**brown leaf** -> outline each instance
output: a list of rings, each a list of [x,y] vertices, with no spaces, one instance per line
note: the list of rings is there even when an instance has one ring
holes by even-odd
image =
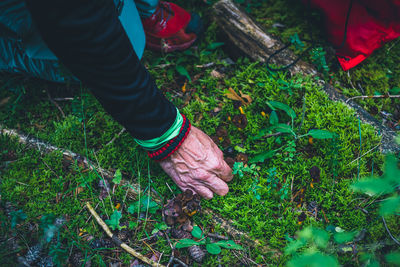
[[[230,86],[225,94],[225,96],[232,100],[239,101],[243,104],[241,105],[249,105],[251,102],[252,104],[252,99],[249,95],[245,94],[244,94],[240,91],[239,90],[240,94],[239,96]]]
[[[247,106],[248,105],[252,103],[252,97],[251,99],[250,95],[245,94],[241,93],[243,92],[239,90],[241,98],[243,98],[245,101]]]
[[[1,101],[0,99],[0,107],[7,104],[11,98],[10,96],[5,98],[4,97]]]
[[[232,100],[240,101],[243,102],[243,100],[230,86],[225,94],[225,96]]]
[[[75,192],[76,196],[77,195],[80,193],[84,191],[84,187],[76,187]]]
[[[214,69],[214,70],[211,71],[210,75],[214,78],[219,79],[224,77],[224,74],[223,74],[218,71]]]

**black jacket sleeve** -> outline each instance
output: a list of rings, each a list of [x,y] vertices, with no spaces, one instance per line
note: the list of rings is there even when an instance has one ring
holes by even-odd
[[[47,45],[66,67],[78,78],[87,85],[106,110],[136,138],[146,140],[161,136],[165,132],[171,127],[176,117],[176,108],[162,94],[157,88],[154,82],[145,68],[140,62],[119,20],[113,0],[26,0],[27,6],[38,29]]]

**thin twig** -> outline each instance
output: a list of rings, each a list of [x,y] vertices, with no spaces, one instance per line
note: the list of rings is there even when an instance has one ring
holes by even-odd
[[[65,115],[65,114],[61,108],[58,104],[58,103],[53,100],[48,90],[46,88],[47,95],[49,100],[52,104],[56,106],[56,107],[60,112],[63,118],[67,117]]]
[[[346,165],[347,166],[351,165],[353,162],[357,161],[363,157],[368,154],[372,151],[379,147],[381,144],[379,144],[377,145],[360,156]]]
[[[385,220],[383,216],[382,215],[382,219],[385,227],[389,235],[394,242],[398,245],[400,245],[400,241],[399,241],[393,236],[388,228]]]
[[[124,129],[123,127],[122,130],[115,136],[107,143],[103,146],[107,146],[114,142],[120,135],[126,131],[125,127]]]
[[[184,267],[189,267],[189,266],[179,259],[174,257],[173,260],[175,261]]]
[[[72,97],[66,97],[64,98],[53,98],[54,101],[71,101],[75,99]]]
[[[166,181],[166,184],[169,190],[170,190],[174,197],[176,197],[168,183]]]
[[[86,202],[86,206],[90,212],[109,237],[113,239],[114,242],[126,251],[133,256],[146,263],[152,266],[158,267],[162,267],[165,265],[162,265],[146,257],[139,253],[117,238],[111,231],[106,224],[100,217],[97,213],[93,208],[89,202]]]
[[[362,98],[360,99],[371,98],[400,98],[400,95],[365,95],[361,96],[356,96],[349,98],[344,102],[347,103],[351,100],[357,99]]]

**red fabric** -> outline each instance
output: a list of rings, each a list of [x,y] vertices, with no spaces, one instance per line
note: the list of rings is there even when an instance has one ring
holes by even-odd
[[[154,14],[148,18],[142,20],[143,26],[146,33],[151,34],[159,38],[167,38],[172,36],[180,30],[185,28],[188,24],[190,20],[191,16],[187,11],[173,3],[160,1],[160,2]]]
[[[400,36],[400,0],[353,0],[352,6],[347,27],[347,36],[344,46],[337,48],[336,54],[340,64],[345,71],[356,66],[369,56],[374,50],[380,47],[385,43],[394,39]],[[310,3],[312,8],[316,8],[320,10],[324,13],[326,30],[329,41],[336,47],[341,46],[344,36],[345,24],[349,6],[350,0],[305,0],[304,3],[308,5]]]

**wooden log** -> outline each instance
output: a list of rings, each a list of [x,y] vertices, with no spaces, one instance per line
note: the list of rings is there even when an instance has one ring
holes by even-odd
[[[240,51],[240,54],[246,56],[255,61],[266,62],[272,54],[285,46],[279,40],[261,29],[246,13],[241,10],[230,0],[221,0],[213,5],[213,16],[220,29],[223,33],[225,42],[228,46],[234,46],[229,51]],[[380,148],[382,153],[399,152],[400,146],[395,142],[396,132],[384,125],[365,110],[352,99],[349,99],[336,90],[333,86],[321,80],[321,87],[332,101],[339,101],[344,103],[355,111],[357,115],[362,121],[375,127],[382,136],[382,140]],[[300,60],[287,70],[292,74],[319,75],[317,71],[312,65]],[[280,66],[285,66],[291,63],[297,58],[291,50],[287,49],[281,52],[272,58],[270,62]]]
[[[213,5],[214,13],[214,18],[218,25],[220,30],[226,35],[228,45],[231,44],[235,46],[235,50],[239,49],[241,53],[255,61],[266,62],[273,53],[284,46],[279,40],[265,33],[246,13],[242,11],[230,0],[222,0]],[[279,66],[287,65],[293,62],[297,57],[290,50],[286,49],[277,56],[273,57],[270,62]],[[300,73],[313,75],[317,74],[316,69],[308,63],[300,61],[288,70],[293,74]]]

